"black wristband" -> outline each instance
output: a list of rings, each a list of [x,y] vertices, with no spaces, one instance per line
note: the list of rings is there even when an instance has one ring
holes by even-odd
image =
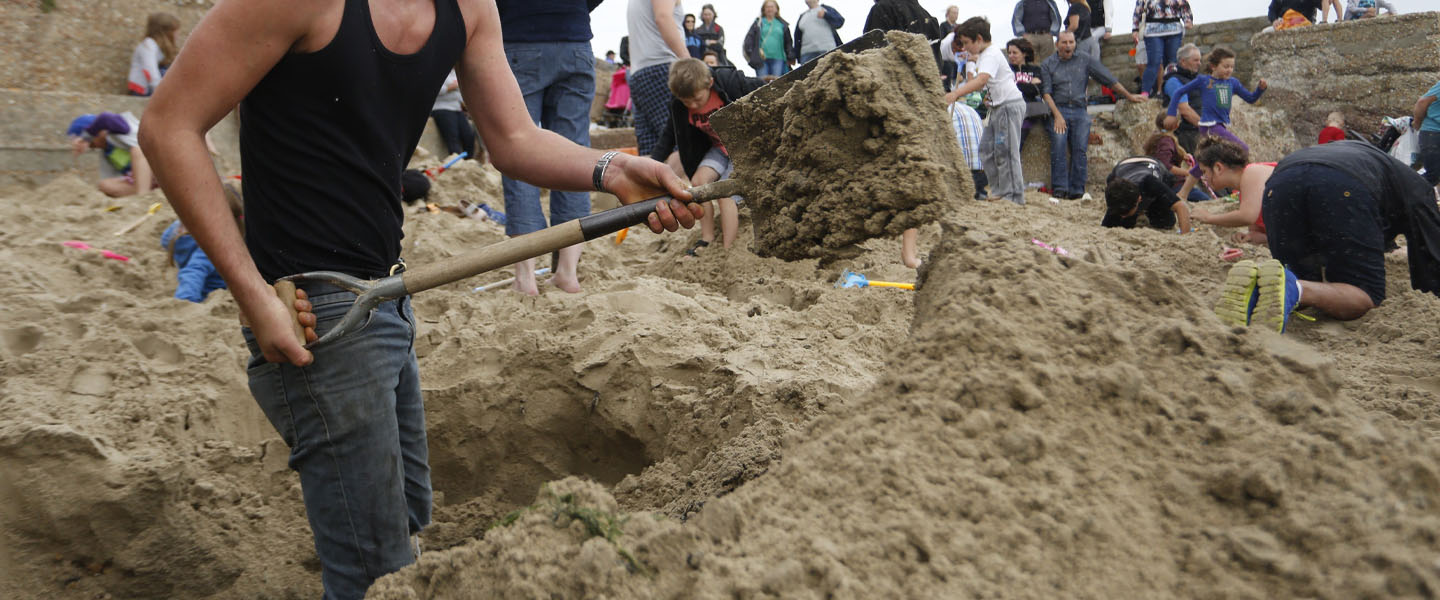
[[[593,186],[596,191],[606,192],[603,185],[603,179],[605,171],[612,160],[620,152],[612,150],[603,154],[596,164],[593,173]]]

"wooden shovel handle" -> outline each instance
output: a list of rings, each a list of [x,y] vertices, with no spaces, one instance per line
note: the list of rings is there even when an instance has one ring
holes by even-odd
[[[290,281],[279,281],[273,285],[277,295],[281,299],[290,315],[294,334],[298,342],[303,346],[307,343],[302,325],[298,322],[298,312],[295,307],[296,298],[296,287],[294,283]]]
[[[462,254],[445,261],[411,268],[402,274],[405,292],[412,294],[514,264],[644,223],[660,201],[670,201],[670,196],[663,196],[608,210],[497,243]],[[741,188],[737,180],[726,180],[691,189],[695,203],[738,194]]]

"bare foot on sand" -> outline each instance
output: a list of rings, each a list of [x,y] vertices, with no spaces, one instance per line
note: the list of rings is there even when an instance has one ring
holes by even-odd
[[[559,273],[550,279],[549,283],[563,291],[569,293],[580,293],[582,289],[577,277],[573,273],[568,277],[562,277]]]

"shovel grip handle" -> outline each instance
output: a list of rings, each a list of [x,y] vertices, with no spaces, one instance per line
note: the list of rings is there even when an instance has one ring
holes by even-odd
[[[295,307],[296,298],[296,287],[293,281],[278,281],[273,286],[277,296],[285,305],[288,312],[290,314],[293,332],[300,345],[304,346],[307,342],[305,338],[304,330],[298,320],[298,312]]]
[[[579,219],[585,242],[637,225],[646,223],[649,214],[656,211],[656,207],[659,202],[672,200],[668,195],[654,198],[608,210]],[[730,179],[695,187],[690,190],[692,198],[689,202],[700,203],[737,194],[740,190],[740,180]]]

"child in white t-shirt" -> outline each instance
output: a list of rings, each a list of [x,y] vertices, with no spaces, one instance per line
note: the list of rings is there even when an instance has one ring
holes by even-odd
[[[1001,49],[992,44],[989,21],[982,17],[973,17],[956,27],[952,51],[963,50],[973,57],[976,68],[975,76],[946,95],[946,104],[953,104],[957,99],[984,88],[991,108],[981,141],[981,158],[991,191],[991,199],[1005,199],[1023,206],[1025,186],[1021,169],[1019,144],[1021,127],[1026,110],[1023,96],[1016,84],[1013,71]]]
[[[151,96],[178,52],[178,44],[177,35],[180,23],[177,17],[168,13],[152,13],[147,17],[146,36],[133,50],[128,78],[127,88],[130,95],[141,96]]]

